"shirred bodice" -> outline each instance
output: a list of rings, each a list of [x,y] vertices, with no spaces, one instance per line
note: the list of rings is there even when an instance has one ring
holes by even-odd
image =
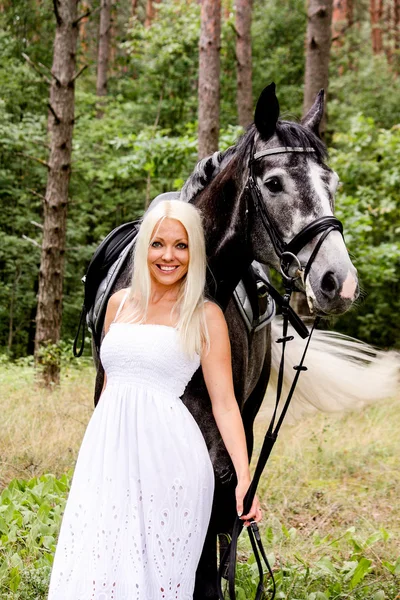
[[[159,324],[149,324],[114,322],[104,338],[100,351],[100,356],[107,378],[107,385],[129,385],[146,388],[148,392],[179,398],[183,393],[188,383],[200,365],[200,358],[197,354],[191,359],[181,347],[177,328]]]

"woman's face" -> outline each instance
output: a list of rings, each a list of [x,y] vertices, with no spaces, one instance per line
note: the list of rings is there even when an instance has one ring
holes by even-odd
[[[180,221],[170,218],[164,218],[161,223],[156,225],[152,233],[151,239],[148,252],[148,265],[151,277],[154,282],[167,286],[175,284],[185,276],[188,270],[189,258],[188,236],[185,228]]]

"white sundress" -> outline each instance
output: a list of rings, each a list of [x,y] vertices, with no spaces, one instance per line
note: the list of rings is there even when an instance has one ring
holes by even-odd
[[[200,363],[200,356],[190,359],[180,347],[178,332],[175,328],[163,325],[114,322],[105,337],[100,350],[100,357],[107,376],[107,385],[89,422],[79,452],[59,535],[51,576],[48,600],[192,600],[197,566],[200,558],[211,514],[214,489],[214,471],[203,436],[195,420],[180,398]]]

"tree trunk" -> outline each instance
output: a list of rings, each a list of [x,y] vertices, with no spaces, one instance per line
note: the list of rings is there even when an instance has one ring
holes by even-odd
[[[102,97],[107,95],[107,73],[110,50],[111,15],[111,10],[112,0],[101,0],[100,22],[99,29],[98,55],[97,66],[97,77],[96,92],[98,96]]]
[[[154,18],[154,9],[153,0],[147,0],[146,3],[145,25],[145,27],[150,27],[152,22]]]
[[[131,7],[131,16],[134,17],[136,16],[137,10],[138,0],[132,0]]]
[[[219,129],[220,76],[220,47],[221,25],[221,0],[202,0],[201,13],[201,27],[199,49],[199,81],[198,100],[199,104],[198,115],[198,147],[199,159],[211,154],[218,149]]]
[[[400,0],[394,0],[393,20],[394,36],[394,49],[397,55],[399,50],[400,50]],[[397,61],[400,58],[397,56]]]
[[[89,42],[88,38],[87,25],[89,21],[89,15],[80,21],[79,35],[80,39],[80,46],[85,56],[88,52],[89,48]],[[85,0],[87,1],[82,2],[81,6],[82,14],[92,10],[91,4],[90,0]]]
[[[353,4],[354,0],[333,0],[332,25],[332,40],[335,45],[341,45],[343,40],[343,36],[347,29],[353,25],[354,21],[354,6]]]
[[[243,127],[247,127],[253,120],[252,72],[251,24],[252,12],[252,0],[236,0],[236,47],[237,69],[237,98],[238,116],[239,124]]]
[[[382,20],[383,8],[383,0],[370,0],[370,19],[371,25],[372,47],[374,54],[380,54],[383,49]]]
[[[332,0],[308,0],[308,9],[307,14],[308,18],[306,40],[306,55],[304,96],[303,115],[307,112],[313,103],[317,93],[323,88],[327,94],[329,79],[329,66],[331,39],[332,5]],[[326,125],[326,115],[325,111],[320,127],[321,138],[324,137]]]
[[[48,175],[44,205],[43,235],[39,276],[39,283],[35,341],[35,357],[37,367],[42,366],[42,378],[44,384],[58,383],[60,368],[57,358],[51,359],[51,352],[43,352],[48,344],[57,344],[60,339],[66,230],[66,221],[71,164],[72,140],[74,116],[76,52],[78,34],[77,19],[77,0],[54,0],[54,9],[57,22],[54,47],[48,121],[50,148],[48,164]]]
[[[394,16],[395,4],[394,0],[386,0],[383,7],[382,18],[382,40],[383,50],[385,53],[388,62],[391,66],[393,62],[394,52]]]

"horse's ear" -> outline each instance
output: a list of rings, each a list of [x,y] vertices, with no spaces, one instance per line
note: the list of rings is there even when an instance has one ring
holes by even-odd
[[[322,119],[324,111],[324,101],[325,93],[323,89],[321,89],[318,94],[313,104],[307,113],[301,121],[302,125],[310,129],[319,137],[319,129],[320,123]]]
[[[279,103],[275,93],[275,83],[270,83],[262,92],[258,100],[255,111],[254,121],[255,125],[263,140],[267,141],[275,133],[276,125],[279,115]]]

